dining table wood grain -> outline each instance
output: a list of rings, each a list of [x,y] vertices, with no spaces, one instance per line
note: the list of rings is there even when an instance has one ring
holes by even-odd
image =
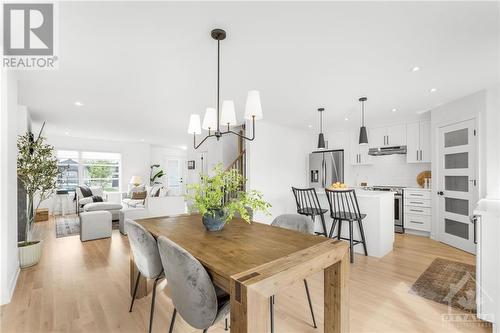
[[[208,232],[202,224],[200,215],[196,214],[141,219],[135,220],[155,237],[164,236],[184,248],[200,261],[207,270],[215,284],[230,294],[231,308],[231,332],[244,333],[257,333],[270,331],[269,306],[269,297],[319,271],[324,271],[324,332],[331,333],[348,332],[349,319],[348,314],[348,281],[349,268],[348,247],[346,243],[321,236],[310,235],[257,222],[248,223],[238,217],[233,219],[219,232]],[[132,255],[130,255],[130,283],[131,295],[137,271]],[[142,277],[136,298],[147,296],[147,283]]]

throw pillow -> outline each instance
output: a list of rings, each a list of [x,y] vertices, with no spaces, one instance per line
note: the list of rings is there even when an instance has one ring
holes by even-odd
[[[132,195],[131,199],[136,200],[142,200],[146,199],[147,193],[146,191],[143,191],[139,192],[133,192],[131,193]]]
[[[91,189],[87,186],[79,186],[80,192],[81,190],[82,195],[84,198],[88,197],[92,197],[93,194]]]

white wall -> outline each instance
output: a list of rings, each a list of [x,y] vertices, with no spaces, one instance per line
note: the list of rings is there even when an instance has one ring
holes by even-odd
[[[182,149],[169,148],[165,147],[155,146],[151,146],[151,156],[150,161],[151,165],[156,164],[160,165],[160,167],[166,174],[167,170],[166,162],[167,158],[179,159],[181,162],[181,176],[185,184],[187,177],[187,166],[186,162],[187,156],[187,151]],[[165,175],[161,180],[164,185],[167,185],[167,178]],[[149,184],[149,176],[145,181]]]
[[[17,163],[16,159],[17,153],[16,138],[17,132],[17,80],[15,72],[2,71],[1,80],[0,148],[0,251],[0,304],[9,303],[16,283],[19,269],[17,241]]]
[[[482,149],[486,164],[485,162],[484,174],[486,177],[485,195],[481,196],[490,199],[500,199],[500,132],[499,128],[500,122],[500,84],[488,88],[486,92],[486,111],[484,117],[484,123],[482,127],[483,135],[480,134],[481,142],[485,148]]]
[[[219,163],[223,163],[223,148],[222,141],[218,141],[214,138],[208,138],[199,148],[195,150],[192,145],[189,146],[187,152],[187,160],[195,160],[195,170],[187,170],[187,176],[186,183],[189,184],[195,183],[199,181],[199,174],[209,172]],[[203,135],[197,135],[197,143],[199,143],[207,133],[203,131]],[[204,166],[202,171],[201,158],[203,155],[203,162]]]
[[[376,156],[372,157],[372,165],[362,166],[352,166],[349,178],[346,178],[346,183],[359,185],[362,182],[367,182],[369,186],[378,185],[391,185],[409,187],[419,187],[416,180],[417,175],[422,171],[431,170],[431,163],[406,163],[406,155],[388,155],[386,156]],[[347,160],[347,166],[349,169],[349,160]]]
[[[264,199],[272,205],[270,211],[272,216],[267,216],[258,212],[254,217],[257,222],[270,223],[277,215],[296,212],[296,207],[291,188],[292,186],[301,187],[307,186],[308,162],[308,157],[311,150],[309,132],[289,128],[259,120],[256,125],[257,129],[255,141],[246,143],[247,154],[248,185],[250,189],[261,191],[264,195]]]

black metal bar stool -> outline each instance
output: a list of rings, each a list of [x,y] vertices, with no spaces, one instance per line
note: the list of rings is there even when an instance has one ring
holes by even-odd
[[[296,201],[297,209],[297,214],[305,215],[311,217],[314,224],[315,216],[320,216],[323,230],[323,233],[318,233],[323,235],[326,237],[328,236],[325,222],[324,215],[329,210],[325,209],[322,209],[320,204],[318,198],[317,194],[314,188],[298,189],[300,188],[291,187]]]
[[[361,244],[363,245],[365,256],[368,256],[365,237],[363,228],[362,221],[366,216],[366,214],[361,214],[358,203],[355,191],[351,189],[349,190],[330,190],[325,188],[325,190],[328,200],[330,208],[330,215],[333,220],[329,235],[330,239],[332,237],[335,226],[338,220],[338,230],[337,239],[348,240],[350,245],[350,262],[354,263],[354,245]],[[341,237],[342,221],[349,221],[349,238]],[[357,221],[361,238],[361,240],[353,240],[353,225],[354,221]]]

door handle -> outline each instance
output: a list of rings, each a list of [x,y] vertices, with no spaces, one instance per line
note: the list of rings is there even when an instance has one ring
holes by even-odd
[[[444,194],[444,192],[442,191],[438,191],[437,194],[441,196],[445,195]]]
[[[389,142],[389,136],[387,134],[387,145],[391,144]]]
[[[416,154],[416,159],[418,162],[419,158],[419,153],[417,149]]]
[[[473,224],[473,240],[474,244],[477,244],[477,224],[479,216],[478,215],[474,215],[471,217],[471,221]]]

